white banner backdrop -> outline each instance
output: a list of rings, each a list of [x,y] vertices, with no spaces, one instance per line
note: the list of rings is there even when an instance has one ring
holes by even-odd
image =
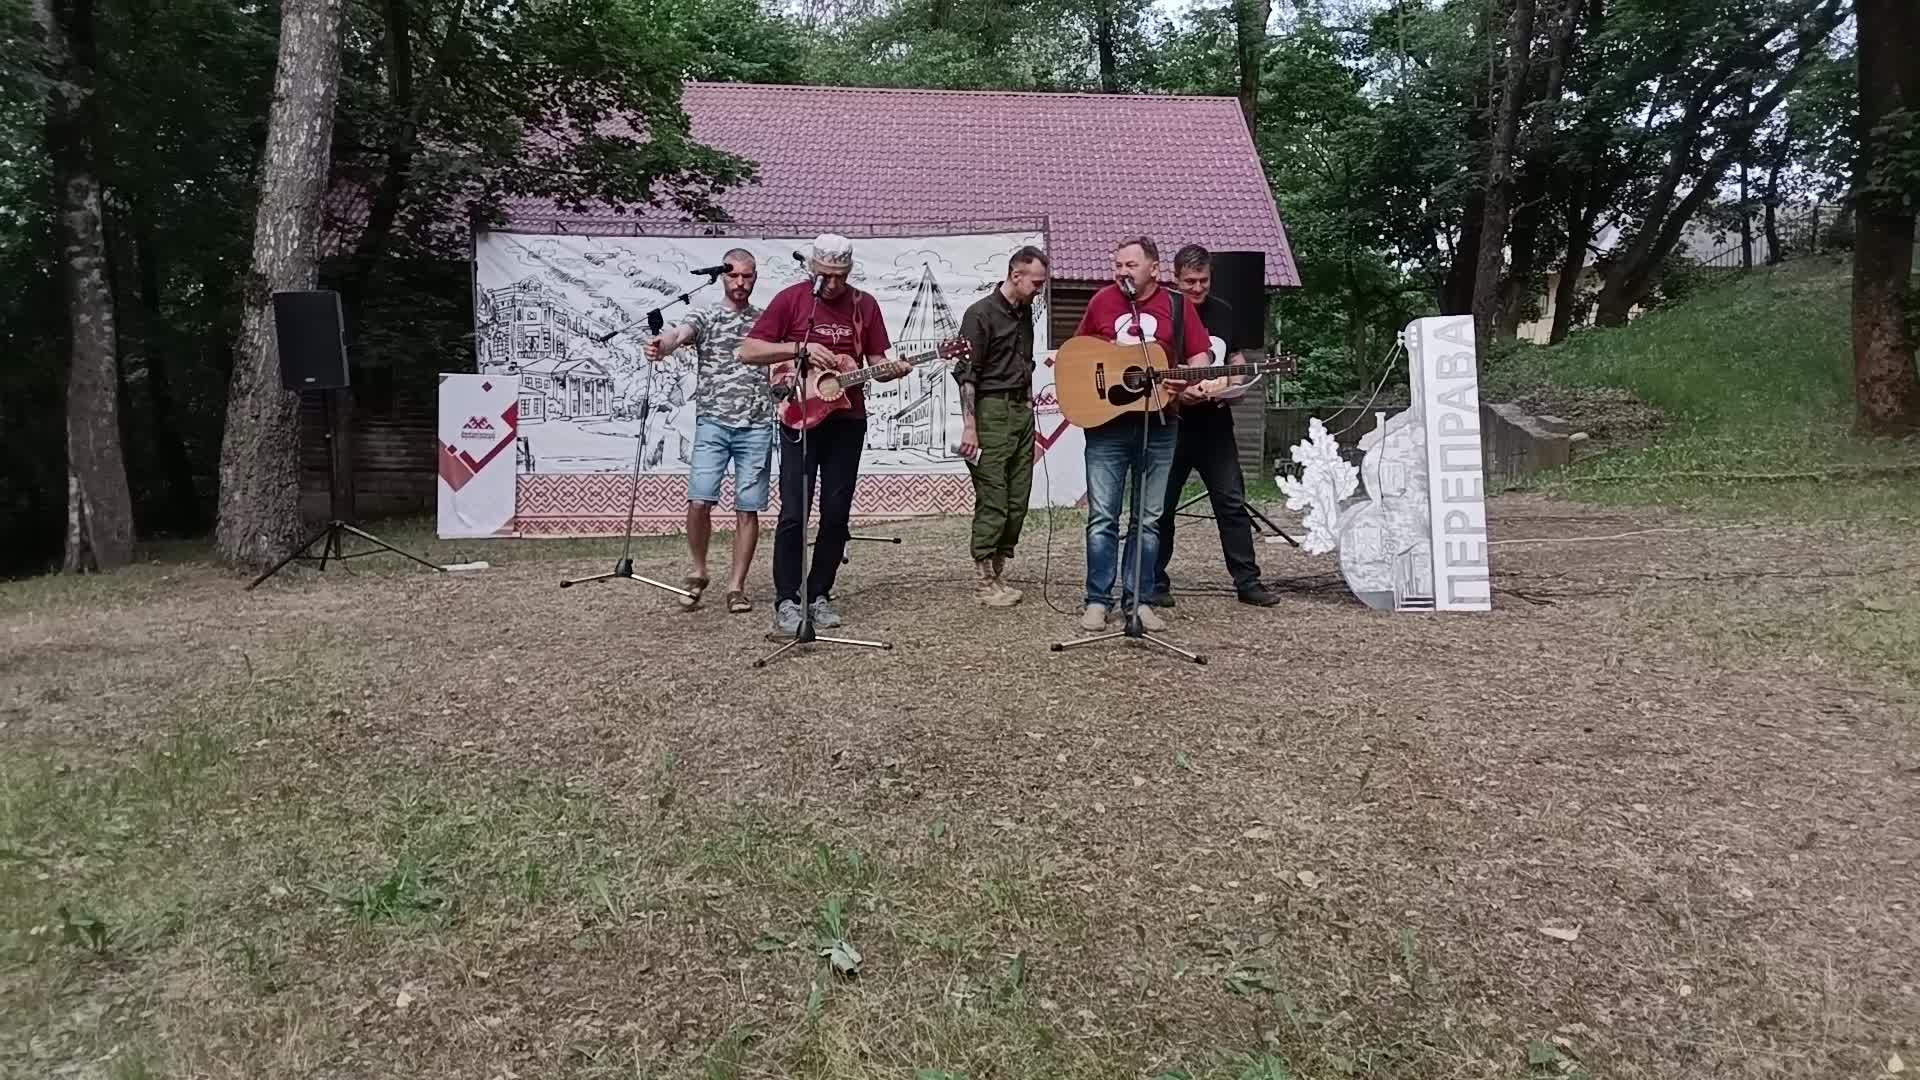
[[[685,480],[694,434],[692,350],[655,365],[644,361],[645,313],[658,306],[670,327],[691,309],[722,301],[721,285],[690,274],[691,268],[716,265],[731,247],[753,251],[760,274],[752,302],[762,309],[780,289],[806,277],[794,253],[807,251],[812,236],[605,236],[481,231],[475,238],[476,363],[481,374],[515,374],[521,378],[520,532],[524,535],[607,535],[623,529],[636,451],[641,453],[636,532],[678,531],[684,522]],[[961,425],[958,392],[945,363],[929,362],[901,380],[869,386],[867,438],[855,508],[855,520],[971,511],[971,487],[957,449]],[[876,296],[895,348],[934,344],[957,335],[964,309],[1003,280],[1010,253],[1024,245],[1044,246],[1041,232],[1013,232],[855,238],[854,284]],[[1052,456],[1045,474],[1036,463],[1033,505],[1073,505],[1085,496],[1080,436],[1052,407],[1045,300],[1036,301],[1037,452]],[[731,477],[722,492],[723,509],[731,505]]]
[[[520,376],[510,375],[442,374],[438,394],[438,430],[437,535],[442,538],[478,538],[514,535],[516,499],[515,453],[519,426]]]

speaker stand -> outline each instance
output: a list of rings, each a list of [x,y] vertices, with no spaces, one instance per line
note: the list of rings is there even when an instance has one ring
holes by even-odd
[[[317,561],[323,573],[328,562],[377,554],[382,550],[397,554],[436,571],[446,573],[446,568],[402,550],[353,524],[339,517],[337,420],[332,389],[321,390],[327,446],[329,503],[329,522],[303,544],[257,577],[245,587],[248,592],[295,560]],[[373,544],[377,550],[347,553],[343,541],[343,535],[351,535]],[[309,554],[310,548],[325,542],[319,556]]]
[[[1300,547],[1299,542],[1276,525],[1254,505],[1249,501],[1246,508],[1251,518],[1263,525],[1280,539],[1296,548]],[[1201,501],[1210,499],[1210,492],[1203,490],[1177,506],[1175,512],[1177,516],[1198,520],[1215,520],[1212,514],[1194,514],[1186,513],[1187,508]]]

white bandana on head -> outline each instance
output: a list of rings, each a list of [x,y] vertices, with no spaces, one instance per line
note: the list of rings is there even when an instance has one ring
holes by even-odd
[[[852,241],[844,236],[829,233],[817,236],[813,242],[811,253],[811,262],[816,269],[831,271],[851,269],[853,261]]]

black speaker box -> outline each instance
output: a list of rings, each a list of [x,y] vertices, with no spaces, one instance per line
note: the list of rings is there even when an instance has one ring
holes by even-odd
[[[1265,349],[1267,345],[1266,294],[1264,282],[1265,253],[1260,251],[1213,251],[1211,292],[1231,305],[1240,346],[1244,349]]]
[[[273,297],[276,338],[283,388],[295,391],[345,388],[350,384],[344,336],[344,320],[338,292],[329,290],[275,292]]]

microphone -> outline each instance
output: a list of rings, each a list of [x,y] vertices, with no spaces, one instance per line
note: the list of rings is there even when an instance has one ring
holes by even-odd
[[[724,263],[714,266],[694,269],[688,272],[691,274],[707,276],[711,278],[715,278],[729,272],[730,266]]]
[[[791,253],[793,259],[804,268],[808,268],[808,274],[812,281],[812,295],[816,300],[820,297],[825,283],[822,277],[812,274],[808,261],[797,249]]]
[[[1125,276],[1118,279],[1118,285],[1122,292],[1130,299],[1136,298],[1137,292],[1137,287],[1131,276]]]

